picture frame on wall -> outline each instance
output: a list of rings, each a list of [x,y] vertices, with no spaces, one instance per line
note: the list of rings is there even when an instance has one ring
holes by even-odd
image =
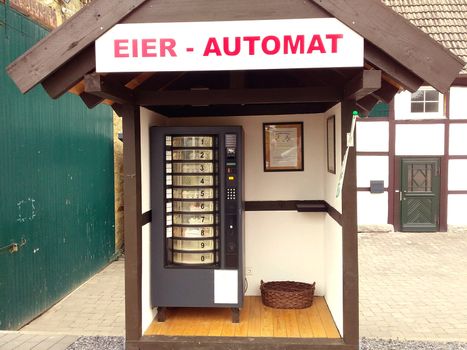
[[[285,171],[304,171],[303,131],[303,122],[291,122],[289,123],[263,123],[263,146],[264,172]]]
[[[336,154],[335,147],[336,149],[335,130],[335,116],[329,116],[326,121],[326,137],[327,159],[327,169],[329,173],[336,174]]]

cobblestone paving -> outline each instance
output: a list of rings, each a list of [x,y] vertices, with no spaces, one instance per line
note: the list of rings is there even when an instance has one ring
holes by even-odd
[[[467,341],[467,233],[400,233],[370,233],[360,234],[359,243],[360,307],[360,335],[372,338],[394,338],[418,340],[449,341]]]
[[[21,331],[32,332],[51,332],[59,334],[78,335],[109,335],[124,336],[124,260],[120,260],[113,263],[92,278],[40,317],[21,329]]]

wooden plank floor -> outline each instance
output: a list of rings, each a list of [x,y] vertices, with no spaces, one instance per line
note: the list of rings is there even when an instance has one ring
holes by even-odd
[[[315,297],[312,306],[306,309],[288,310],[275,309],[264,306],[261,301],[261,297],[245,297],[244,306],[240,313],[241,321],[237,324],[231,323],[231,311],[227,308],[175,308],[167,310],[167,318],[165,322],[153,321],[144,335],[200,336],[253,337],[280,337],[303,338],[341,338],[327,305],[323,297]]]

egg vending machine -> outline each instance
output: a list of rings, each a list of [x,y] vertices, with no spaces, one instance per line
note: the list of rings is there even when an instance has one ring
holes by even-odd
[[[151,237],[151,298],[153,307],[158,307],[157,321],[165,321],[167,307],[228,307],[232,309],[232,322],[239,322],[239,310],[243,304],[244,255],[243,222],[243,132],[241,127],[151,127],[151,196],[152,214]]]

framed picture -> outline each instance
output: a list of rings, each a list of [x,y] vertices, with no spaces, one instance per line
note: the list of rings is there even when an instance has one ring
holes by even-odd
[[[326,138],[327,152],[327,168],[328,172],[335,174],[336,172],[336,166],[335,137],[335,116],[327,117],[326,124],[326,130],[327,134]]]
[[[303,162],[303,122],[291,122],[289,123],[263,123],[263,142],[264,164],[264,171],[268,172],[275,171],[303,171],[304,167]]]

